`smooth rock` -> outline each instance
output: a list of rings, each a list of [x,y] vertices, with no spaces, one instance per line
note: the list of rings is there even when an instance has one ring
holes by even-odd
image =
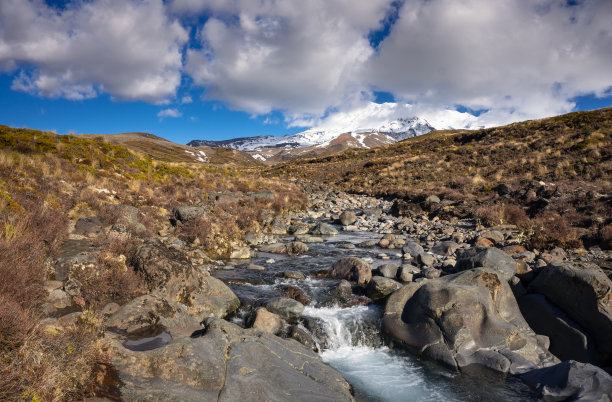
[[[173,214],[176,220],[184,222],[196,219],[203,216],[205,213],[204,207],[194,206],[178,206],[173,209]]]
[[[480,267],[491,268],[498,272],[503,279],[507,282],[516,274],[517,268],[517,263],[509,256],[502,251],[496,248],[473,247],[464,251],[458,258],[455,268],[458,271],[467,270]]]
[[[341,213],[339,217],[339,221],[343,226],[347,226],[352,225],[356,222],[357,218],[355,212],[351,211],[345,211]]]
[[[304,305],[301,303],[293,299],[285,297],[279,297],[281,298],[276,298],[270,301],[266,304],[266,307],[269,311],[274,313],[285,319],[289,322],[295,322],[301,315],[304,310]]]
[[[366,290],[366,294],[373,300],[378,300],[383,299],[399,289],[402,285],[396,281],[392,279],[384,277],[378,276],[374,276],[367,286]]]
[[[370,281],[372,277],[372,271],[370,265],[361,258],[353,257],[345,257],[335,262],[332,268],[331,275],[332,277],[344,279],[357,282],[358,284],[363,285]]]
[[[254,328],[259,330],[273,334],[279,333],[283,327],[282,319],[277,315],[269,311],[264,307],[259,307],[251,312],[246,321],[246,326],[250,328]]]

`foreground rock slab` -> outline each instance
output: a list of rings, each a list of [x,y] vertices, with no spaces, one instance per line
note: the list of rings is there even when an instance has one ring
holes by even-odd
[[[335,370],[324,364],[318,355],[293,339],[282,339],[273,335],[253,329],[243,329],[236,325],[219,319],[207,321],[206,328],[195,333],[190,337],[173,334],[173,340],[163,347],[149,351],[135,352],[122,347],[123,338],[116,334],[108,334],[105,339],[112,353],[112,361],[118,371],[122,383],[121,392],[124,400],[168,400],[241,401],[285,400],[300,401],[352,401],[351,387]]]

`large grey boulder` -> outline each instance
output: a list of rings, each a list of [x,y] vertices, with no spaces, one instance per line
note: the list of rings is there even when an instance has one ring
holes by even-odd
[[[295,322],[301,315],[304,310],[304,305],[301,303],[293,299],[285,297],[280,297],[269,301],[266,305],[267,310],[278,315],[283,318],[290,322]]]
[[[194,291],[187,297],[189,308],[189,313],[198,317],[204,318],[211,314],[219,318],[223,318],[235,312],[240,306],[240,302],[238,298],[228,286],[220,280],[211,276],[207,273],[202,273],[200,277],[200,285],[198,290]]]
[[[345,279],[349,281],[354,281],[361,285],[367,284],[372,279],[372,272],[371,267],[367,262],[360,258],[356,257],[345,257],[335,262],[332,268],[331,276],[336,278]]]
[[[339,218],[339,222],[344,226],[348,226],[351,225],[355,223],[357,218],[355,212],[351,211],[344,211],[340,214]]]
[[[460,248],[459,244],[453,241],[443,241],[439,242],[432,247],[430,251],[434,254],[444,256],[449,256],[454,254],[456,250]]]
[[[335,228],[331,225],[326,223],[321,222],[316,225],[310,230],[310,233],[314,235],[321,236],[337,235],[338,233],[337,229]]]
[[[184,222],[196,219],[204,215],[205,211],[203,207],[186,205],[184,206],[178,206],[173,209],[173,214],[176,220]]]
[[[540,293],[544,295],[587,331],[596,340],[601,364],[612,364],[612,282],[598,266],[588,263],[560,263],[546,266],[531,283],[529,287],[530,291]]]
[[[119,375],[122,398],[126,400],[140,400],[174,401],[178,400],[249,401],[277,400],[308,401],[352,401],[350,386],[335,370],[328,366],[310,349],[291,339],[287,340],[253,329],[243,329],[227,321],[215,319],[207,322],[206,328],[190,337],[175,333],[171,333],[173,339],[166,345],[156,349],[136,352],[123,347],[124,338],[119,335],[107,332],[105,339],[111,355],[111,360]]]
[[[479,365],[498,372],[515,374],[559,362],[546,348],[545,339],[536,335],[524,320],[509,285],[498,271],[488,268],[479,268],[439,278],[406,285],[391,295],[388,299],[382,323],[383,332],[394,345],[405,348],[420,357],[430,359],[454,369],[460,370],[471,365]]]
[[[564,361],[564,362],[548,367],[530,371],[521,375],[522,380],[538,392],[544,401],[608,401],[612,400],[612,377],[602,369],[587,363],[582,363],[574,361]]]
[[[458,258],[455,267],[456,271],[460,271],[483,267],[490,268],[496,271],[505,282],[507,282],[517,273],[517,264],[515,260],[499,249],[491,247],[473,247],[463,252]]]
[[[277,334],[283,327],[283,323],[281,319],[278,315],[273,313],[269,311],[264,307],[258,307],[248,315],[246,322],[246,326],[250,328],[254,328],[268,333]]]
[[[403,286],[398,282],[389,278],[378,276],[374,276],[368,284],[366,289],[368,297],[369,297],[373,300],[380,300],[385,298]]]
[[[402,248],[403,254],[411,256],[413,258],[417,258],[417,256],[424,253],[424,248],[417,243],[412,241],[407,241],[403,247]]]
[[[550,341],[550,345],[549,350],[562,361],[573,360],[597,364],[596,348],[593,338],[587,333],[574,321],[570,318],[560,309],[548,301],[545,296],[538,294],[527,294],[518,298],[519,306],[524,317],[530,326],[536,333],[549,337]]]

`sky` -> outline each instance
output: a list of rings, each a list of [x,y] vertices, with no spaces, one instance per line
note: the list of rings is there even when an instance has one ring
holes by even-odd
[[[182,144],[194,139],[219,140],[245,136],[293,134],[311,128],[355,129],[372,127],[397,118],[420,116],[437,128],[466,128],[487,127],[581,110],[612,106],[612,0],[308,0],[0,0],[0,124],[66,133],[113,133],[137,131],[149,132]]]

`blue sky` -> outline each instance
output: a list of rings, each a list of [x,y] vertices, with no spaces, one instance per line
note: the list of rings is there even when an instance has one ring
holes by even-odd
[[[423,0],[351,2],[346,0],[278,1],[156,0],[108,0],[74,1],[3,0],[0,4],[0,124],[69,133],[115,133],[143,130],[183,144],[193,139],[222,139],[255,135],[279,135],[299,132],[311,127],[345,126],[349,129],[399,117],[425,116],[436,128],[489,126],[612,105],[612,28],[612,2],[548,0],[537,7],[524,2],[502,3],[479,0],[427,2]],[[386,103],[386,115],[371,116],[373,103]]]

